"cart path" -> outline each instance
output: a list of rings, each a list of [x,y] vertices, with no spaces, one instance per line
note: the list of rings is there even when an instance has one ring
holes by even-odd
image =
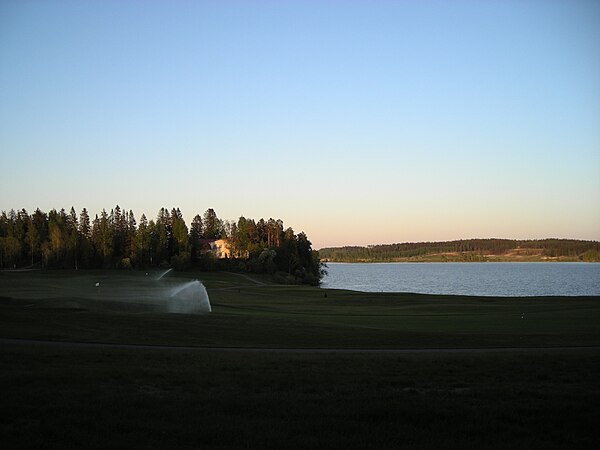
[[[492,347],[470,348],[391,348],[387,349],[369,348],[287,348],[265,347],[229,347],[158,345],[142,344],[132,344],[97,342],[56,341],[48,340],[10,338],[0,338],[0,344],[19,345],[38,345],[73,348],[107,348],[141,350],[172,350],[216,352],[270,353],[309,354],[325,354],[329,353],[340,354],[399,354],[422,353],[502,353],[561,351],[600,350],[600,346],[574,346],[552,347]]]
[[[250,281],[258,286],[264,286],[267,284],[256,279],[245,274],[234,272],[227,272],[225,273],[236,275],[244,278]]]

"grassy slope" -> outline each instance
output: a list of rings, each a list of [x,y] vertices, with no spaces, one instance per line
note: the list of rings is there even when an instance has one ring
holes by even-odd
[[[0,430],[7,448],[95,448],[118,447],[157,448],[342,448],[596,448],[600,441],[595,421],[600,411],[598,351],[473,354],[262,354],[92,348],[64,348],[0,344],[0,381],[5,388],[0,403]],[[75,295],[96,279],[126,283],[130,275],[109,272],[87,273],[74,279],[69,273],[0,274],[0,336],[111,342],[210,345],[298,347],[436,347],[504,345],[600,345],[600,299],[501,299],[352,293],[343,291],[327,291],[306,287],[260,286],[233,274],[202,274],[214,307],[212,315],[191,316],[153,312],[142,306],[93,301],[78,297],[53,296],[67,285]],[[27,293],[28,301],[9,299],[19,293]],[[198,274],[180,274],[186,280]]]
[[[86,273],[76,276],[63,272],[0,274],[3,295],[27,296],[27,301],[6,299],[2,303],[0,314],[3,324],[0,337],[20,337],[44,339],[210,346],[318,347],[349,348],[447,347],[600,345],[600,334],[597,325],[600,314],[600,298],[533,298],[521,299],[462,297],[348,292],[299,286],[257,285],[248,279],[232,274],[200,274],[208,289],[213,309],[213,315],[178,315],[152,311],[146,306],[112,301],[112,297],[98,294],[104,301],[83,298],[81,294],[95,285],[94,280],[101,279],[103,286],[111,282],[124,286],[143,275],[114,272]],[[199,274],[176,274],[185,282]]]

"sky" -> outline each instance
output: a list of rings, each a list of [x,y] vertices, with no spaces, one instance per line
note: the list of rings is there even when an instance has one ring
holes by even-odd
[[[600,240],[600,2],[579,0],[459,1],[193,1],[56,1],[4,0],[0,2],[0,210],[88,209],[93,215],[116,205],[152,219],[161,207],[180,207],[187,222],[211,206],[222,219],[279,217],[296,232],[305,231],[315,247],[498,237],[520,239],[556,237]]]

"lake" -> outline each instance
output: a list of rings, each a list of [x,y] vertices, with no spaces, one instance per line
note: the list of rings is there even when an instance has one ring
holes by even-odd
[[[322,288],[343,289],[367,292],[405,292],[431,294],[444,294],[494,296],[553,296],[600,295],[600,263],[542,263],[514,263],[507,263],[327,263],[328,275],[323,278]]]

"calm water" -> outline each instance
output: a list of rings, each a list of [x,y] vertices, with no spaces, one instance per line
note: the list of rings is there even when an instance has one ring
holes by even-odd
[[[335,288],[369,292],[403,292],[444,294],[497,296],[600,295],[600,263],[557,263],[369,263],[328,263],[328,275],[323,279],[322,288]]]

